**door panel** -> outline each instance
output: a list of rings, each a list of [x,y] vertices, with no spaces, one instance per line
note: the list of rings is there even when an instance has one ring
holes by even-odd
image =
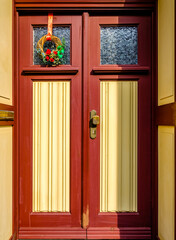
[[[39,81],[41,82],[33,82],[33,212],[70,212],[70,81],[46,82]]]
[[[119,231],[126,227],[136,230],[136,239],[142,238],[141,231],[149,238],[151,233],[151,77],[150,73],[151,63],[151,55],[150,51],[151,47],[150,17],[90,17],[90,58],[91,58],[89,70],[90,74],[89,95],[89,113],[93,108],[100,117],[100,126],[97,126],[97,135],[96,139],[89,139],[89,198],[89,217],[88,238],[107,238],[106,234],[109,230],[111,234],[123,237],[123,230],[120,236]],[[137,42],[137,51],[134,45],[132,44],[132,51],[126,46],[127,54],[124,48],[120,55],[115,53],[112,57],[106,51],[114,52],[116,48],[107,46],[107,49],[101,50],[101,46],[105,48],[107,44],[113,44],[111,35],[111,42],[105,39],[106,44],[102,42],[101,28],[110,27],[110,30],[120,27],[120,29],[129,27],[132,26],[131,33],[128,35],[133,34],[133,28],[137,29],[137,33],[135,33]],[[130,64],[129,60],[126,54],[130,57],[129,52],[136,50],[137,56],[136,64]],[[124,56],[120,64],[114,64],[123,54]],[[103,35],[109,34],[115,36],[119,34],[106,31]],[[120,84],[125,88],[123,96],[120,90]],[[145,73],[140,70],[146,68],[148,69]],[[131,91],[129,86],[127,85],[131,83]],[[132,60],[135,54],[132,53]],[[106,64],[101,62],[106,60]],[[115,41],[115,47],[118,42]],[[102,56],[105,60],[101,60]],[[126,60],[128,64],[124,64]],[[112,234],[112,228],[114,229]]]
[[[20,28],[20,86],[19,93],[20,113],[19,117],[20,121],[20,224],[19,237],[25,239],[26,237],[37,238],[42,234],[51,239],[54,235],[63,239],[63,236],[81,238],[85,238],[85,230],[81,228],[81,160],[82,144],[81,140],[82,112],[82,82],[81,78],[82,74],[81,63],[82,41],[82,20],[81,16],[54,16],[54,23],[57,29],[70,28],[70,34],[66,36],[67,42],[70,40],[69,50],[70,54],[65,61],[66,65],[51,68],[37,65],[33,57],[33,39],[34,29],[39,28],[43,28],[47,26],[47,16],[21,16],[19,24]],[[70,58],[70,64],[67,63]]]
[[[101,81],[100,84],[100,212],[137,212],[137,108],[138,102],[137,104],[138,81],[120,81],[112,80],[110,81]]]

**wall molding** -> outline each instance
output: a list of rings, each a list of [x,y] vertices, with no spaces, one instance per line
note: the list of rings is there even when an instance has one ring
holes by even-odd
[[[176,102],[173,103],[164,105],[156,107],[155,110],[155,124],[157,125],[161,125],[176,126]]]

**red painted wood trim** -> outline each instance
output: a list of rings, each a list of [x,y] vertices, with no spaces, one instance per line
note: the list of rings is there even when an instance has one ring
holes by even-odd
[[[10,105],[2,104],[0,102],[0,110],[14,111],[15,107]]]
[[[47,0],[36,0],[38,1],[32,0],[15,0],[15,5],[18,10],[22,10],[24,11],[28,9],[26,8],[50,8],[54,7],[55,9],[60,7],[64,8],[97,8],[99,7],[104,8],[108,8],[113,7],[113,8],[117,7],[122,8],[127,7],[132,8],[136,7],[137,8],[141,7],[144,8],[153,8],[155,5],[156,0],[140,0],[142,1],[136,0],[109,0],[111,1],[103,0],[89,0],[85,1],[81,0],[68,0],[64,1],[54,0],[51,1]],[[40,9],[43,10],[45,9]]]
[[[110,5],[103,4],[99,5],[97,4],[93,4],[93,6],[89,5],[81,6],[83,5],[75,5],[69,6],[69,8],[65,5],[60,5],[56,4],[50,5],[52,4],[36,4],[34,7],[34,4],[25,4],[27,5],[22,4],[18,4],[17,6],[16,4],[16,10],[20,12],[23,12],[23,14],[26,12],[36,12],[34,11],[46,12],[50,11],[57,12],[61,13],[69,11],[73,12],[75,11],[76,12],[80,11],[82,13],[83,9],[85,12],[95,10],[93,11],[97,12],[101,11],[103,15],[105,12],[105,10],[109,11],[109,12],[122,10],[122,9],[130,12],[130,11],[134,10],[135,11],[142,12],[146,11],[150,12],[154,10],[154,6],[153,4],[149,5],[145,4],[141,5],[128,4],[130,5],[124,4],[119,4],[118,6],[114,4]]]
[[[148,74],[150,69],[150,67],[137,66],[131,65],[133,66],[105,66],[101,65],[103,66],[95,67],[92,69],[93,74]]]
[[[151,239],[151,228],[139,228],[135,227],[133,228],[88,228],[87,231],[87,239]]]
[[[20,228],[19,231],[19,238],[22,239],[86,239],[86,232],[84,229],[80,228],[59,228],[42,228],[38,227],[40,228]]]
[[[165,125],[176,126],[176,102],[169,104],[156,107],[155,112],[155,124],[158,125]]]
[[[33,66],[35,67],[31,67],[23,68],[22,71],[22,75],[28,75],[41,74],[39,75],[44,74],[69,74],[74,75],[78,73],[79,69],[80,68],[69,66],[62,67],[64,66],[58,67],[37,67]]]
[[[157,5],[155,9],[155,10],[152,14],[152,239],[156,239],[156,237],[158,233],[158,129],[156,125],[155,124],[155,109],[157,105],[158,97],[158,83],[157,78],[158,70],[157,66],[158,52],[157,54],[158,46],[158,35],[157,37],[158,29],[158,18]]]
[[[175,128],[175,240],[176,240],[176,126]],[[175,103],[176,101],[176,0],[175,2],[175,10],[174,8],[175,12],[175,58],[174,56],[175,64]],[[176,117],[176,113],[175,111],[175,115]]]
[[[16,232],[8,239],[11,240],[17,240],[16,236]]]
[[[13,126],[14,125],[14,121],[0,121],[0,126]]]
[[[19,180],[18,182],[19,176],[19,170],[18,172],[19,166],[19,158],[18,151],[19,141],[18,134],[19,136],[18,126],[19,122],[18,121],[18,96],[19,98],[18,91],[18,17],[18,13],[15,8],[14,2],[13,0],[12,11],[12,81],[13,87],[12,89],[13,93],[12,100],[13,98],[14,110],[15,114],[14,115],[13,139],[13,159],[12,172],[13,170],[12,177],[13,180],[12,185],[13,190],[12,193],[12,232],[14,237],[13,240],[19,239],[18,238],[18,228],[19,220],[18,222],[19,212],[19,204],[18,200],[19,196]]]
[[[48,1],[50,0],[36,0],[38,1],[32,0],[15,0],[15,3],[60,3],[75,4],[79,3],[84,4],[89,4],[87,3],[91,4],[95,3],[99,4],[104,3],[104,4],[115,3],[128,3],[132,4],[133,2],[133,4],[140,3],[148,3],[146,4],[154,3],[157,1],[155,0],[108,0],[110,1],[104,0],[84,0],[86,1],[82,0],[63,0],[65,1],[54,0]]]
[[[82,131],[83,135],[83,151],[82,155],[83,159],[83,190],[83,205],[82,220],[82,224],[83,228],[87,228],[89,224],[89,172],[89,150],[88,152],[89,146],[89,110],[88,112],[89,106],[89,76],[89,14],[84,12],[83,17],[83,127]]]
[[[175,214],[174,219],[175,217],[174,221],[175,219],[175,232],[174,230],[175,234],[175,238],[174,236],[175,240],[176,240],[176,125],[174,131],[175,129],[175,150],[174,148],[175,154],[175,190],[174,188],[175,192]],[[175,57],[176,59],[176,56]],[[176,92],[175,93],[176,95]]]

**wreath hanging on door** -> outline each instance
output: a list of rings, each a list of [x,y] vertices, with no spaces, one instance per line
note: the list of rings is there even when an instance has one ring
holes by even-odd
[[[51,66],[56,66],[60,64],[61,64],[61,60],[64,54],[65,50],[65,40],[63,37],[62,42],[61,42],[60,38],[56,37],[57,36],[52,35],[52,30],[53,14],[51,13],[49,14],[48,15],[48,34],[43,36],[38,42],[37,45],[37,52],[42,61],[43,61],[44,65]],[[56,48],[54,49],[47,49],[45,53],[44,49],[44,45],[47,41],[51,41],[55,44]]]

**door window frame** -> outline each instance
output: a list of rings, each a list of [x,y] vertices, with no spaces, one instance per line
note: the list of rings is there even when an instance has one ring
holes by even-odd
[[[14,105],[15,117],[14,121],[13,164],[13,232],[17,231],[18,236],[19,208],[18,204],[20,200],[19,191],[19,186],[15,184],[15,183],[20,181],[19,176],[19,132],[18,134],[19,126],[19,103],[18,90],[19,88],[18,77],[20,73],[15,69],[18,69],[18,52],[19,48],[18,43],[18,31],[19,33],[18,24],[19,18],[21,14],[27,14],[31,13],[35,15],[39,10],[41,14],[46,14],[48,10],[55,11],[58,7],[58,13],[66,13],[70,15],[73,14],[83,14],[83,26],[87,26],[88,23],[86,17],[88,11],[90,15],[103,15],[132,14],[151,15],[152,22],[156,23],[156,8],[154,0],[149,2],[144,0],[131,3],[127,0],[124,5],[124,1],[120,0],[112,1],[110,4],[109,1],[98,1],[92,0],[85,3],[72,0],[72,4],[65,1],[65,3],[59,3],[57,2],[52,4],[47,1],[38,0],[37,2],[32,0],[16,0],[13,4],[13,10],[14,14],[13,18],[14,22],[13,31],[13,85]],[[157,234],[157,193],[156,164],[157,160],[154,152],[155,144],[153,141],[152,146],[153,150],[152,157],[152,193],[152,198],[154,209],[152,220],[153,235]],[[84,30],[83,35],[85,38],[83,41],[83,59],[84,63],[83,68],[83,77],[86,82],[88,70],[86,63],[90,57],[87,53],[86,38],[88,32]],[[155,97],[156,95],[156,69],[152,68],[152,107],[152,123],[154,120],[154,109],[156,105]],[[89,118],[89,113],[87,112],[83,118],[83,126],[82,128],[83,136],[89,134],[88,122],[85,120]],[[86,147],[88,143],[84,137],[83,144],[83,152],[82,154],[85,164],[88,154]],[[153,34],[152,39],[152,47],[156,46],[156,27],[154,23],[152,31]],[[152,65],[156,65],[156,51],[153,51],[152,60]],[[83,96],[83,108],[85,107],[88,101],[88,96]],[[82,225],[86,228],[87,216],[83,214],[83,220]],[[154,123],[153,123],[152,132],[153,137],[156,136]],[[83,190],[83,202],[87,197],[87,193]],[[83,188],[90,184],[85,180],[83,183]],[[88,88],[88,84],[83,84],[84,92]],[[83,212],[87,213],[89,211],[85,205]],[[25,69],[32,73],[33,69]],[[83,171],[87,165],[83,164]],[[62,12],[59,7],[63,7]],[[76,67],[72,70],[77,71]],[[63,71],[67,71],[64,68]],[[135,9],[138,8],[138,11]]]

